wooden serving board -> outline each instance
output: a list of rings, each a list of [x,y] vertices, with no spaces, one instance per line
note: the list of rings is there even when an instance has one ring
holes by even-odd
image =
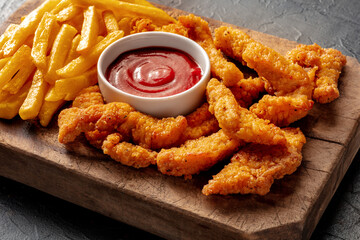
[[[201,192],[202,187],[212,176],[218,172],[221,166],[216,166],[209,171],[195,176],[191,180],[163,175],[154,167],[139,170],[124,166],[111,160],[99,151],[88,145],[84,139],[68,145],[63,145],[57,142],[58,127],[54,120],[49,128],[41,128],[37,123],[23,121],[18,118],[11,120],[0,120],[0,175],[15,180],[76,204],[166,238],[175,239],[309,239],[322,214],[327,206],[360,146],[359,116],[360,112],[360,89],[357,82],[360,77],[360,65],[355,58],[347,57],[347,63],[340,78],[340,87],[341,97],[332,103],[325,105],[316,104],[308,116],[297,123],[308,138],[303,150],[303,163],[295,173],[275,182],[270,193],[265,196],[245,195],[217,196],[204,196]],[[283,53],[296,46],[294,42],[246,29],[242,29],[257,40]],[[10,23],[19,22],[22,15],[26,15],[42,1],[29,0],[2,25],[2,31]],[[174,16],[188,14],[180,10],[160,6]],[[225,23],[207,19],[212,27],[217,27]]]

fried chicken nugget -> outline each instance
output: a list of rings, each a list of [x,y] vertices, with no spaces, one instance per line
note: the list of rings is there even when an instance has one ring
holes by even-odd
[[[85,108],[86,108],[92,105],[100,104],[104,104],[104,101],[102,96],[98,85],[94,85],[96,86],[93,86],[83,89],[73,101],[72,103],[72,107]]]
[[[171,117],[159,119],[136,111],[130,113],[127,117],[125,122],[117,129],[123,136],[130,136],[134,143],[138,144],[144,148],[156,150],[156,149],[167,148],[172,146],[180,140],[187,126],[187,122],[185,116],[178,116],[175,118]]]
[[[240,193],[243,194],[250,194],[248,193],[263,195],[268,193],[275,179],[280,179],[288,174],[292,174],[298,167],[301,164],[302,158],[301,150],[306,141],[305,137],[299,129],[291,128],[283,129],[288,143],[284,146],[273,146],[254,144],[249,144],[243,148],[231,158],[231,162],[227,165],[204,186],[202,191],[204,195],[219,194],[223,195]]]
[[[188,37],[188,33],[189,29],[185,27],[181,24],[179,22],[170,24],[164,25],[160,27],[153,24],[151,19],[150,19],[136,18],[138,19],[134,19],[131,23],[131,30],[132,28],[131,34],[142,32],[153,31],[160,31],[173,33]]]
[[[339,51],[331,48],[327,49],[319,47],[316,43],[312,45],[306,45],[300,44],[294,49],[287,53],[287,57],[296,63],[304,67],[317,67],[315,79],[315,87],[313,95],[313,99],[320,103],[328,103],[334,100],[339,97],[338,82],[339,77],[341,73],[342,68],[346,63],[346,57]]]
[[[278,127],[266,120],[259,118],[247,109],[240,107],[231,91],[223,84],[213,77],[208,83],[206,92],[210,106],[209,111],[213,113],[218,121],[220,126],[228,135],[240,140],[247,142],[252,142],[269,145],[284,144],[286,143],[284,132]]]
[[[102,145],[102,149],[104,153],[108,155],[113,159],[125,165],[133,167],[138,168],[148,167],[149,165],[156,164],[156,160],[157,152],[147,149],[143,148],[140,146],[136,145],[123,141],[123,137],[118,133],[115,133],[108,135]]]
[[[197,139],[186,141],[182,146],[168,149],[162,149],[157,156],[157,165],[160,172],[167,175],[178,176],[185,176],[185,178],[191,178],[192,175],[208,169],[220,161],[234,153],[242,143],[235,139],[230,137],[221,130],[208,136]]]
[[[238,69],[234,63],[228,61],[223,55],[221,51],[216,48],[214,43],[210,29],[207,22],[199,17],[192,14],[185,16],[180,16],[179,21],[182,25],[189,29],[189,37],[195,41],[204,48],[208,55],[210,60],[211,68],[211,74],[216,77],[222,80],[226,86],[232,86],[236,84],[240,80],[244,78],[243,73]]]

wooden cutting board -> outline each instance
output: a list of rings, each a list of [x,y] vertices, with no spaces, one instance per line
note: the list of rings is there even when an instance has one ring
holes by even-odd
[[[118,164],[87,144],[83,139],[67,146],[57,142],[58,127],[55,119],[48,128],[42,128],[35,122],[27,122],[16,118],[12,120],[0,120],[0,175],[15,180],[76,204],[166,238],[175,239],[309,239],[322,214],[327,206],[360,146],[359,116],[360,112],[360,89],[357,82],[360,77],[360,65],[356,59],[347,56],[347,63],[340,78],[341,97],[330,104],[324,105],[317,104],[307,117],[296,123],[308,137],[303,150],[303,163],[295,173],[275,182],[270,193],[265,196],[243,195],[219,196],[205,196],[201,194],[202,186],[215,174],[220,170],[221,166],[216,166],[209,171],[196,176],[191,180],[163,175],[154,167],[138,170]],[[296,46],[295,42],[246,29],[242,29],[258,41],[283,53]],[[29,0],[2,25],[1,33],[9,23],[19,23],[21,15],[26,15],[42,1]],[[182,15],[188,13],[176,9],[160,6],[174,16]],[[211,19],[207,19],[212,28],[225,24]]]

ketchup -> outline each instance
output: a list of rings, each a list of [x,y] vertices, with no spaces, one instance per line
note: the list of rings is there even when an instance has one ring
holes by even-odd
[[[135,95],[146,97],[161,97],[174,95],[185,91],[195,85],[202,78],[202,71],[198,64],[194,61],[192,57],[186,53],[176,49],[159,47],[151,47],[149,48],[139,49],[126,52],[120,55],[108,68],[106,72],[106,77],[111,84],[122,91]]]

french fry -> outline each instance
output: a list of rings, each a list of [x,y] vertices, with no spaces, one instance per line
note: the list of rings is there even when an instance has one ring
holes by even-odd
[[[71,47],[68,54],[67,58],[65,62],[65,64],[67,64],[71,61],[76,58],[80,55],[76,50],[77,47],[80,41],[81,36],[80,35],[79,33],[78,35],[77,35],[73,38]]]
[[[33,61],[37,67],[43,70],[46,68],[46,58],[49,41],[51,32],[56,22],[55,17],[55,16],[50,13],[46,12],[43,16],[42,20],[41,20],[39,25],[35,32],[35,33],[31,55],[33,59]]]
[[[131,3],[115,0],[72,0],[74,4],[77,4],[82,6],[86,6],[93,5],[97,8],[105,10],[108,9],[120,16],[127,16],[131,17],[136,16],[147,18],[150,18],[156,25],[160,25],[173,23],[177,21],[169,15],[164,11],[160,9],[155,7],[147,6]]]
[[[44,101],[41,107],[40,111],[38,115],[41,126],[46,127],[50,122],[54,114],[59,110],[61,106],[65,104],[66,101],[64,100],[60,100],[58,101],[54,101],[52,102],[48,101]]]
[[[10,24],[5,31],[0,37],[0,49],[2,49],[3,45],[7,42],[13,33],[14,33],[18,26],[17,24]],[[2,51],[0,51],[0,56],[2,56]]]
[[[56,15],[56,20],[59,22],[63,22],[67,21],[71,19],[77,15],[81,13],[82,9],[79,7],[75,6],[71,4],[72,5],[70,5],[62,10],[57,14]]]
[[[137,4],[141,5],[154,7],[152,4],[145,0],[121,0],[121,1],[130,3]]]
[[[26,45],[24,45],[18,49],[15,53],[0,71],[0,89],[1,89],[13,78],[15,74],[17,74],[20,69],[23,65],[25,63],[31,63],[31,48]]]
[[[19,25],[11,36],[9,40],[5,43],[2,49],[4,57],[12,56],[21,46],[32,33],[33,35],[38,25],[41,20],[44,13],[49,11],[56,6],[59,0],[48,0],[43,3],[36,9],[29,14],[25,18]]]
[[[44,79],[44,75],[41,70],[38,69],[35,73],[32,82],[31,86],[25,100],[24,101],[19,110],[19,115],[23,120],[32,119],[33,119],[38,116],[38,114],[42,105],[45,93],[48,87],[48,85]]]
[[[77,48],[77,52],[83,54],[89,51],[91,47],[93,47],[96,43],[96,39],[98,35],[99,31],[99,21],[96,10],[94,6],[90,6],[85,10],[84,11],[84,19],[81,32],[81,38],[79,44]]]
[[[119,30],[119,27],[115,17],[112,11],[107,10],[102,13],[102,14],[105,25],[107,32],[108,33]]]
[[[71,4],[71,0],[62,0],[49,12],[51,13],[55,15],[56,15],[61,11],[66,8]]]
[[[8,58],[4,58],[0,59],[0,68],[1,70],[10,59],[12,57],[6,57]]]
[[[79,31],[77,32],[81,32],[84,18],[83,14],[79,14],[69,20],[63,22],[63,24],[68,24],[74,27]]]
[[[82,74],[96,64],[98,59],[100,55],[104,50],[105,48],[115,41],[123,37],[124,33],[123,31],[114,31],[106,36],[105,38],[98,43],[91,49],[90,49],[89,53],[85,55],[81,55],[77,58],[73,60],[66,65],[62,68],[56,71],[56,72],[60,77],[65,78],[69,78],[77,76]]]
[[[12,94],[16,94],[21,88],[29,78],[34,71],[35,70],[35,66],[32,62],[28,62],[30,63],[20,69],[17,73],[2,89],[3,90],[8,92]]]
[[[0,118],[8,119],[12,119],[13,118],[17,115],[20,108],[22,104],[26,97],[31,85],[31,81],[28,81],[20,90],[19,92],[14,95],[10,95],[7,99],[1,102],[0,103]]]
[[[97,82],[97,72],[96,67],[93,67],[93,68],[83,74],[82,75],[71,78],[64,79],[60,79],[56,81],[54,86],[50,89],[45,97],[46,102],[47,101],[57,101],[63,99],[67,101],[74,100],[78,93],[83,89],[96,84]]]
[[[64,66],[66,58],[70,49],[71,49],[72,44],[72,40],[77,32],[77,30],[73,27],[67,24],[63,24],[54,42],[50,55],[47,74],[46,75],[46,81],[50,83],[50,84],[54,84],[55,81],[58,77],[56,73],[57,72],[55,71]]]

